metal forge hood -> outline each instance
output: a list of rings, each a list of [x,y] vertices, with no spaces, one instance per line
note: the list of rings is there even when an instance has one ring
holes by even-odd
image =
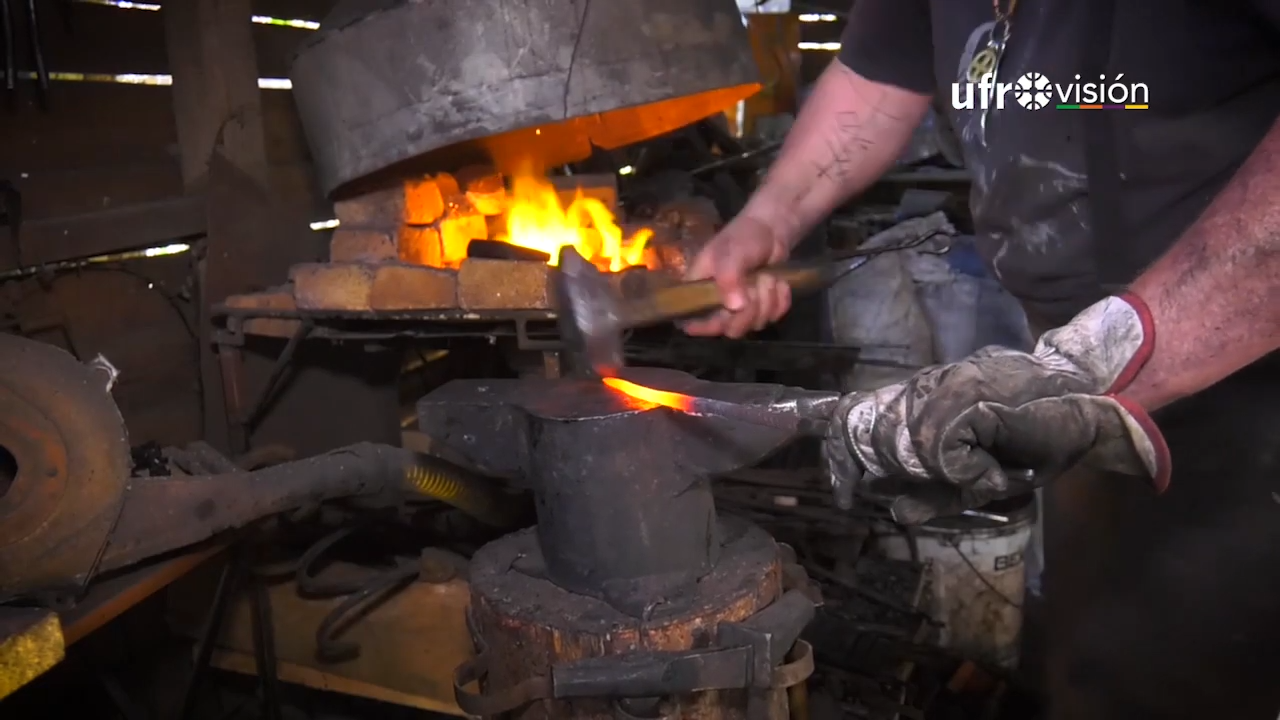
[[[314,38],[299,51],[291,70],[293,92],[325,193],[345,195],[386,175],[401,175],[483,157],[504,171],[523,161],[547,167],[585,159],[594,147],[613,149],[665,133],[724,110],[759,89],[758,73],[735,0],[345,0],[337,5]]]

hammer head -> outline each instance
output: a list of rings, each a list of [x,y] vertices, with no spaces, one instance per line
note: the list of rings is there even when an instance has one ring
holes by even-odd
[[[589,368],[602,377],[614,377],[624,365],[621,314],[621,297],[619,292],[602,272],[569,245],[560,249],[556,270],[552,272],[553,295],[556,306],[558,326],[571,369],[579,370]]]

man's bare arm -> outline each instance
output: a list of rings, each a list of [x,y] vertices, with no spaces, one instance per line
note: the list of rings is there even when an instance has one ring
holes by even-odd
[[[1151,411],[1209,386],[1280,347],[1280,122],[1276,123],[1238,172],[1200,218],[1166,254],[1133,283],[1132,290],[1149,305],[1155,332],[1153,353],[1124,394]]]
[[[930,104],[930,97],[864,78],[836,60],[823,73],[800,113],[767,177],[742,212],[768,225],[776,236],[794,247],[808,231],[846,200],[875,182],[901,155]]]

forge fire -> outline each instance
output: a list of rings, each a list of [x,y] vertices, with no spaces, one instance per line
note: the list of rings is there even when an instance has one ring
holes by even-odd
[[[490,169],[472,166],[454,174],[444,173],[405,182],[404,191],[404,224],[397,241],[401,261],[434,267],[457,268],[467,257],[472,241],[498,241],[546,255],[553,266],[561,248],[570,245],[601,270],[615,272],[631,267],[656,265],[647,243],[654,233],[646,227],[625,231],[611,206],[613,200],[575,188],[565,189],[531,170],[523,170],[506,177]]]
[[[524,174],[513,178],[507,211],[507,232],[500,239],[514,245],[546,253],[551,264],[555,264],[561,247],[571,246],[602,270],[619,271],[631,266],[646,265],[646,243],[654,232],[646,228],[638,230],[629,237],[625,237],[612,212],[600,199],[586,196],[578,189],[573,199],[565,206],[555,188],[543,178],[530,174]]]

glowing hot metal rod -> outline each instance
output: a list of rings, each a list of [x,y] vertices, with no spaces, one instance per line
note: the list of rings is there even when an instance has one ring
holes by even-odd
[[[608,387],[639,401],[672,409],[692,416],[720,418],[788,431],[797,435],[826,436],[829,426],[829,422],[840,394],[835,392],[805,390],[793,387],[768,402],[746,403],[691,395],[643,386],[619,377],[609,377],[602,380]]]

